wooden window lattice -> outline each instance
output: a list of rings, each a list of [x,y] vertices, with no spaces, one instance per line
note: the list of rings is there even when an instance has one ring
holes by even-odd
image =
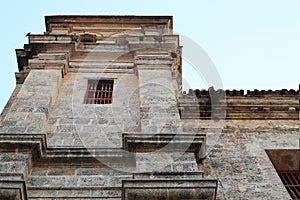
[[[300,200],[300,172],[278,172],[279,175],[288,192],[292,198],[294,200]]]
[[[84,101],[85,104],[111,104],[112,102],[113,84],[113,80],[88,80],[87,88]]]

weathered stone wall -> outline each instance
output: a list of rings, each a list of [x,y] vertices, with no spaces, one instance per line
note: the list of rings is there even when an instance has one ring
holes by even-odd
[[[287,120],[228,120],[224,121],[190,120],[184,120],[184,131],[198,131],[207,133],[207,158],[199,168],[204,171],[204,177],[215,177],[219,179],[218,199],[281,199],[289,199],[289,196],[266,152],[269,149],[295,149],[299,148],[299,121]]]
[[[29,43],[21,50],[16,50],[20,73],[16,74],[17,82],[20,83],[0,118],[0,186],[8,190],[0,190],[0,195],[20,199],[113,199],[219,199],[288,199],[288,195],[275,170],[266,152],[271,149],[299,149],[299,96],[296,90],[266,91],[249,91],[245,96],[243,91],[225,91],[227,97],[223,96],[224,91],[198,91],[194,96],[180,95],[181,81],[181,50],[177,35],[172,35],[172,17],[55,16],[46,18],[47,33],[39,35],[29,35]],[[84,99],[89,79],[114,79],[114,87],[112,104],[84,104]],[[10,181],[16,181],[13,185]]]
[[[150,70],[140,69],[138,72],[139,83],[140,101],[141,124],[142,128],[142,132],[159,133],[165,133],[169,132],[178,133],[180,130],[179,112],[178,111],[176,97],[172,83],[171,71],[167,69],[163,70]]]
[[[44,127],[46,123],[49,113],[56,99],[60,85],[61,79],[61,72],[58,70],[46,70],[40,71],[32,70],[18,93],[14,98],[13,102],[6,114],[3,120],[2,126],[0,128],[1,132],[18,134],[23,133],[27,134],[44,132]]]
[[[225,119],[229,120],[242,119],[247,120],[251,119],[272,120],[299,120],[299,91],[293,90],[285,90],[287,89],[273,91],[258,90],[250,91],[249,89],[245,96],[243,90],[238,91],[236,90],[214,90],[213,88],[209,88],[209,90],[190,90],[188,94],[183,94],[178,97],[179,105],[179,109],[181,113],[181,119]]]
[[[24,153],[9,153],[3,152],[2,153],[3,149],[1,149],[0,160],[0,195],[1,199],[5,199],[12,200],[10,199],[19,200],[28,199],[26,184],[25,181],[28,177],[31,168],[32,162],[31,155]]]
[[[42,196],[44,200],[45,199],[64,199],[68,198],[75,199],[91,199],[95,198],[102,199],[120,199],[121,195],[121,181],[132,177],[131,173],[122,172],[111,169],[106,167],[100,168],[76,168],[73,166],[68,166],[64,168],[60,167],[56,168],[52,167],[33,168],[31,175],[28,179],[27,184],[29,191],[30,199],[41,199]]]
[[[137,91],[137,77],[133,74],[118,74],[102,73],[99,75],[92,73],[77,73],[69,73],[65,78],[59,95],[48,120],[47,131],[48,145],[52,147],[80,146],[89,147],[103,147],[122,148],[122,132],[135,131],[133,130],[139,129],[139,112],[137,103],[139,97]],[[110,78],[114,80],[114,87],[112,104],[84,104],[84,98],[87,87],[88,79],[100,79],[102,78]]]
[[[1,111],[0,120],[0,126],[2,126],[3,120],[8,112],[9,112],[9,110],[11,106],[15,99],[15,98],[19,92],[21,88],[22,84],[17,84],[16,87],[13,92],[11,96],[5,106],[2,112]]]

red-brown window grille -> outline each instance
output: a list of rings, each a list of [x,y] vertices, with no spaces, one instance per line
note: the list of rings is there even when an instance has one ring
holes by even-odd
[[[88,80],[87,88],[84,101],[85,104],[110,104],[112,103],[113,85],[114,81],[112,80]]]
[[[300,171],[295,171],[297,172],[278,172],[278,174],[280,177],[288,192],[292,198],[294,200],[300,200]]]

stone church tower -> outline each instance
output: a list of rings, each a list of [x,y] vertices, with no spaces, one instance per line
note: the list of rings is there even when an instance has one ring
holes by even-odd
[[[29,42],[21,49],[16,50],[19,71],[16,75],[17,86],[0,117],[0,199],[36,200],[55,199],[122,199],[126,200],[143,199],[153,200],[158,199],[221,199],[300,199],[299,103],[299,91],[286,89],[273,91],[213,90],[191,90],[188,94],[181,92],[182,78],[181,74],[182,48],[179,44],[180,37],[172,32],[173,22],[171,16],[45,16],[46,31],[42,34],[28,34]]]

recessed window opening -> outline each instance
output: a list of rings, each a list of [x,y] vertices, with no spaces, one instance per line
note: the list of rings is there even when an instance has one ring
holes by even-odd
[[[79,40],[80,38],[80,42],[87,43],[92,43],[96,42],[96,35],[94,35],[86,33],[87,34],[80,35]]]
[[[112,80],[105,80],[99,79],[101,80],[88,80],[87,88],[84,101],[84,104],[111,104],[112,102],[113,85],[114,81]]]
[[[293,200],[300,200],[300,164],[299,160],[300,156],[300,149],[279,149],[275,150],[266,150],[266,152],[269,157],[281,180],[287,191]]]

